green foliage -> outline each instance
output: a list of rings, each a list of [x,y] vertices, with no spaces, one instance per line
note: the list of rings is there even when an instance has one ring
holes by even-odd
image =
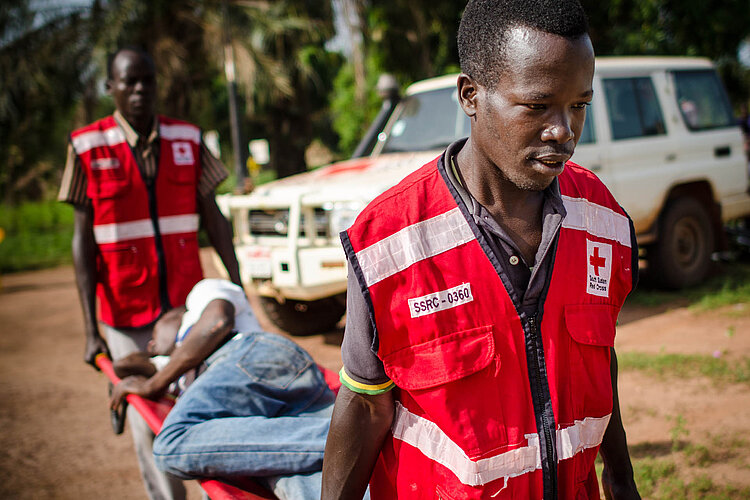
[[[737,51],[740,43],[747,37],[750,24],[750,11],[747,0],[724,0],[720,5],[696,0],[675,1],[671,0],[614,0],[610,2],[598,2],[594,0],[581,0],[589,17],[592,41],[597,55],[680,55],[708,57],[717,62],[719,71],[726,84],[730,96],[735,103],[747,101],[750,90],[750,69],[741,67],[737,61]]]
[[[717,265],[717,273],[699,285],[685,290],[669,291],[640,286],[628,298],[628,304],[651,307],[679,303],[683,305],[690,305],[691,309],[698,311],[710,310],[734,304],[750,304],[750,263],[746,262],[736,261]]]
[[[342,156],[349,157],[375,117],[381,104],[379,98],[374,90],[377,79],[380,72],[375,68],[373,60],[368,60],[369,66],[367,74],[367,87],[363,105],[357,103],[354,79],[354,72],[352,64],[344,65],[336,77],[331,97],[331,112],[333,119],[333,127],[339,137],[338,148]]]
[[[26,198],[39,199],[49,195],[57,181],[57,169],[64,160],[67,132],[65,125],[72,117],[77,101],[85,87],[80,77],[87,67],[90,49],[79,34],[86,31],[86,24],[81,15],[81,9],[70,6],[37,13],[28,1],[12,0],[0,3],[0,128],[0,198],[6,203]]]
[[[458,55],[456,38],[461,15],[465,3],[448,0],[393,0],[388,2],[373,3],[368,12],[368,51],[373,52],[380,67],[396,76],[398,80],[406,83],[458,70]]]
[[[636,370],[655,376],[685,379],[697,376],[704,376],[716,383],[735,383],[750,384],[750,358],[746,357],[739,361],[729,362],[725,359],[702,355],[672,354],[650,354],[635,352],[622,352],[617,355],[619,368],[621,371]]]
[[[670,431],[670,436],[672,443],[672,451],[678,451],[681,447],[681,443],[683,438],[687,438],[689,436],[689,432],[686,427],[686,421],[682,415],[677,415],[674,419],[674,424]]]
[[[71,261],[71,243],[73,231],[73,209],[69,205],[52,201],[35,203],[27,202],[15,207],[0,204],[0,226],[5,232],[5,238],[0,244],[0,272],[11,272],[52,266]]]
[[[363,44],[352,49],[362,51],[363,67],[365,80],[363,89],[356,88],[354,65],[350,63],[343,66],[336,77],[330,99],[334,130],[339,136],[338,146],[340,156],[349,157],[375,117],[381,102],[374,89],[380,74],[386,72],[394,75],[403,87],[417,80],[459,70],[456,43],[456,36],[463,5],[447,0],[429,1],[421,0],[397,1],[374,3],[365,10],[363,2],[353,1],[361,18],[359,22]]]
[[[750,488],[743,488],[730,485],[716,485],[712,479],[705,475],[701,475],[687,482],[677,475],[678,470],[673,460],[647,458],[633,461],[634,474],[635,480],[642,498],[647,498],[655,500],[696,500],[701,499],[726,500],[750,497]]]
[[[299,0],[229,1],[226,19],[222,14],[222,2],[200,0],[170,1],[113,0],[70,3],[9,0],[0,3],[0,172],[0,195],[5,203],[49,197],[56,189],[64,159],[68,131],[112,111],[112,102],[102,94],[107,53],[124,44],[141,44],[152,52],[158,69],[160,111],[219,131],[226,149],[230,138],[226,85],[223,72],[225,26],[230,34],[236,62],[238,87],[244,95],[240,105],[247,137],[270,139],[272,165],[279,176],[304,170],[304,150],[316,137],[339,157],[349,156],[381,105],[373,90],[380,72],[392,72],[403,87],[416,80],[458,70],[456,34],[464,3],[447,0],[395,0],[387,2],[346,1],[360,15],[361,59],[362,88],[356,88],[351,60],[345,63],[342,55],[326,50],[325,43],[334,35],[330,0],[314,2]],[[746,0],[726,0],[719,9],[709,2],[661,0],[616,0],[604,2],[583,1],[591,20],[593,43],[599,55],[636,54],[704,55],[715,59],[735,104],[749,97],[750,71],[737,63],[736,50],[750,23]]]

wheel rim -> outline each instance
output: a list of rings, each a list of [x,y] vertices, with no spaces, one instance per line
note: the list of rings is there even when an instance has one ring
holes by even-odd
[[[675,226],[674,231],[675,236],[673,254],[676,262],[683,268],[688,268],[693,267],[699,263],[705,251],[705,243],[699,222],[693,218],[687,217],[679,220]]]

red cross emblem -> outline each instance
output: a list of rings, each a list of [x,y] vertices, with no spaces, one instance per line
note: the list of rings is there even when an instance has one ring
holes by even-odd
[[[172,148],[174,159],[175,165],[189,165],[194,163],[193,153],[190,144],[186,142],[172,142]]]
[[[599,268],[606,266],[606,259],[602,256],[599,255],[599,247],[595,245],[593,255],[590,256],[589,263],[593,266],[596,276],[599,276]]]

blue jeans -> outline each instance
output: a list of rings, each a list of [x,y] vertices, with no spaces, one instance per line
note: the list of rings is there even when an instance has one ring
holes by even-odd
[[[279,498],[300,499],[320,499],[322,460],[335,396],[327,385],[322,374],[310,356],[294,343],[278,335],[260,332],[247,334],[229,341],[207,359],[208,368],[187,389],[167,417],[152,447],[158,468],[181,478],[230,478],[245,476],[263,476],[262,482],[271,487]]]

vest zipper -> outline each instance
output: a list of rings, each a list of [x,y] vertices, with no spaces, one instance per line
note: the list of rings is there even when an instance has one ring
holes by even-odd
[[[554,448],[554,442],[552,434],[552,427],[554,423],[549,420],[546,410],[547,402],[543,392],[544,381],[540,371],[542,360],[539,359],[539,352],[543,352],[543,344],[539,332],[536,314],[529,317],[528,323],[534,351],[533,355],[529,357],[532,363],[532,369],[534,380],[532,387],[532,392],[535,399],[535,406],[540,413],[543,440],[546,452],[546,461],[542,459],[542,470],[544,478],[544,499],[557,499],[557,493],[556,454]]]
[[[156,177],[145,182],[147,189],[149,204],[150,216],[154,230],[154,240],[157,257],[159,288],[159,295],[161,303],[161,313],[168,311],[171,307],[168,293],[165,256],[158,218],[158,211],[156,195]]]

